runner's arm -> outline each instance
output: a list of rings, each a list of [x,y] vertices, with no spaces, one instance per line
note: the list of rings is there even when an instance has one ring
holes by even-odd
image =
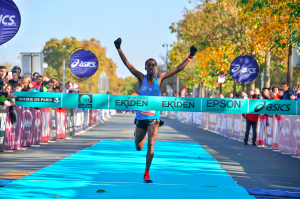
[[[144,77],[144,76],[140,71],[136,70],[136,68],[132,65],[131,65],[122,51],[120,47],[122,41],[121,38],[119,38],[114,42],[119,54],[121,59],[125,65],[134,76],[138,78],[139,81],[142,81]]]
[[[162,82],[165,78],[166,79],[176,74],[177,73],[178,73],[184,69],[189,62],[193,57],[196,54],[197,50],[193,45],[190,49],[190,54],[180,65],[173,69],[167,72],[162,73],[158,75],[158,78],[162,79],[161,80]]]

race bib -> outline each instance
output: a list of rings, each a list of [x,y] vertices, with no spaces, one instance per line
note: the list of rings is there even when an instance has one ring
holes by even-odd
[[[155,116],[156,115],[156,111],[146,111],[148,112],[144,111],[140,111],[139,110],[140,114],[148,116]]]

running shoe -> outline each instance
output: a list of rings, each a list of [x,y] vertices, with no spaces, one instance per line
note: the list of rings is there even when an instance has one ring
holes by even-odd
[[[153,182],[148,176],[144,176],[144,183],[153,183]]]

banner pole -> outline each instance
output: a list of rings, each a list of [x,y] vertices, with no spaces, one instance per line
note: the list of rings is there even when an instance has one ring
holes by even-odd
[[[63,62],[63,86],[65,86],[65,59]]]

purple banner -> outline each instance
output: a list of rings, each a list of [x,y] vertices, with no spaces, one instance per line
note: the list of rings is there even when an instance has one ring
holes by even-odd
[[[282,128],[279,140],[279,145],[278,149],[281,151],[283,151],[292,154],[296,154],[296,135],[294,135],[293,131],[294,127],[298,125],[298,122],[296,121],[298,118],[298,116],[288,116],[284,115],[283,117]]]
[[[76,109],[76,120],[75,133],[79,133],[83,130],[82,123],[82,109]]]
[[[40,109],[33,109],[34,117],[34,129],[32,137],[32,141],[31,143],[32,145],[39,144],[41,142],[42,134],[42,113]]]
[[[208,113],[204,112],[205,113],[202,113],[201,123],[201,127],[204,129],[207,129],[208,125]]]

